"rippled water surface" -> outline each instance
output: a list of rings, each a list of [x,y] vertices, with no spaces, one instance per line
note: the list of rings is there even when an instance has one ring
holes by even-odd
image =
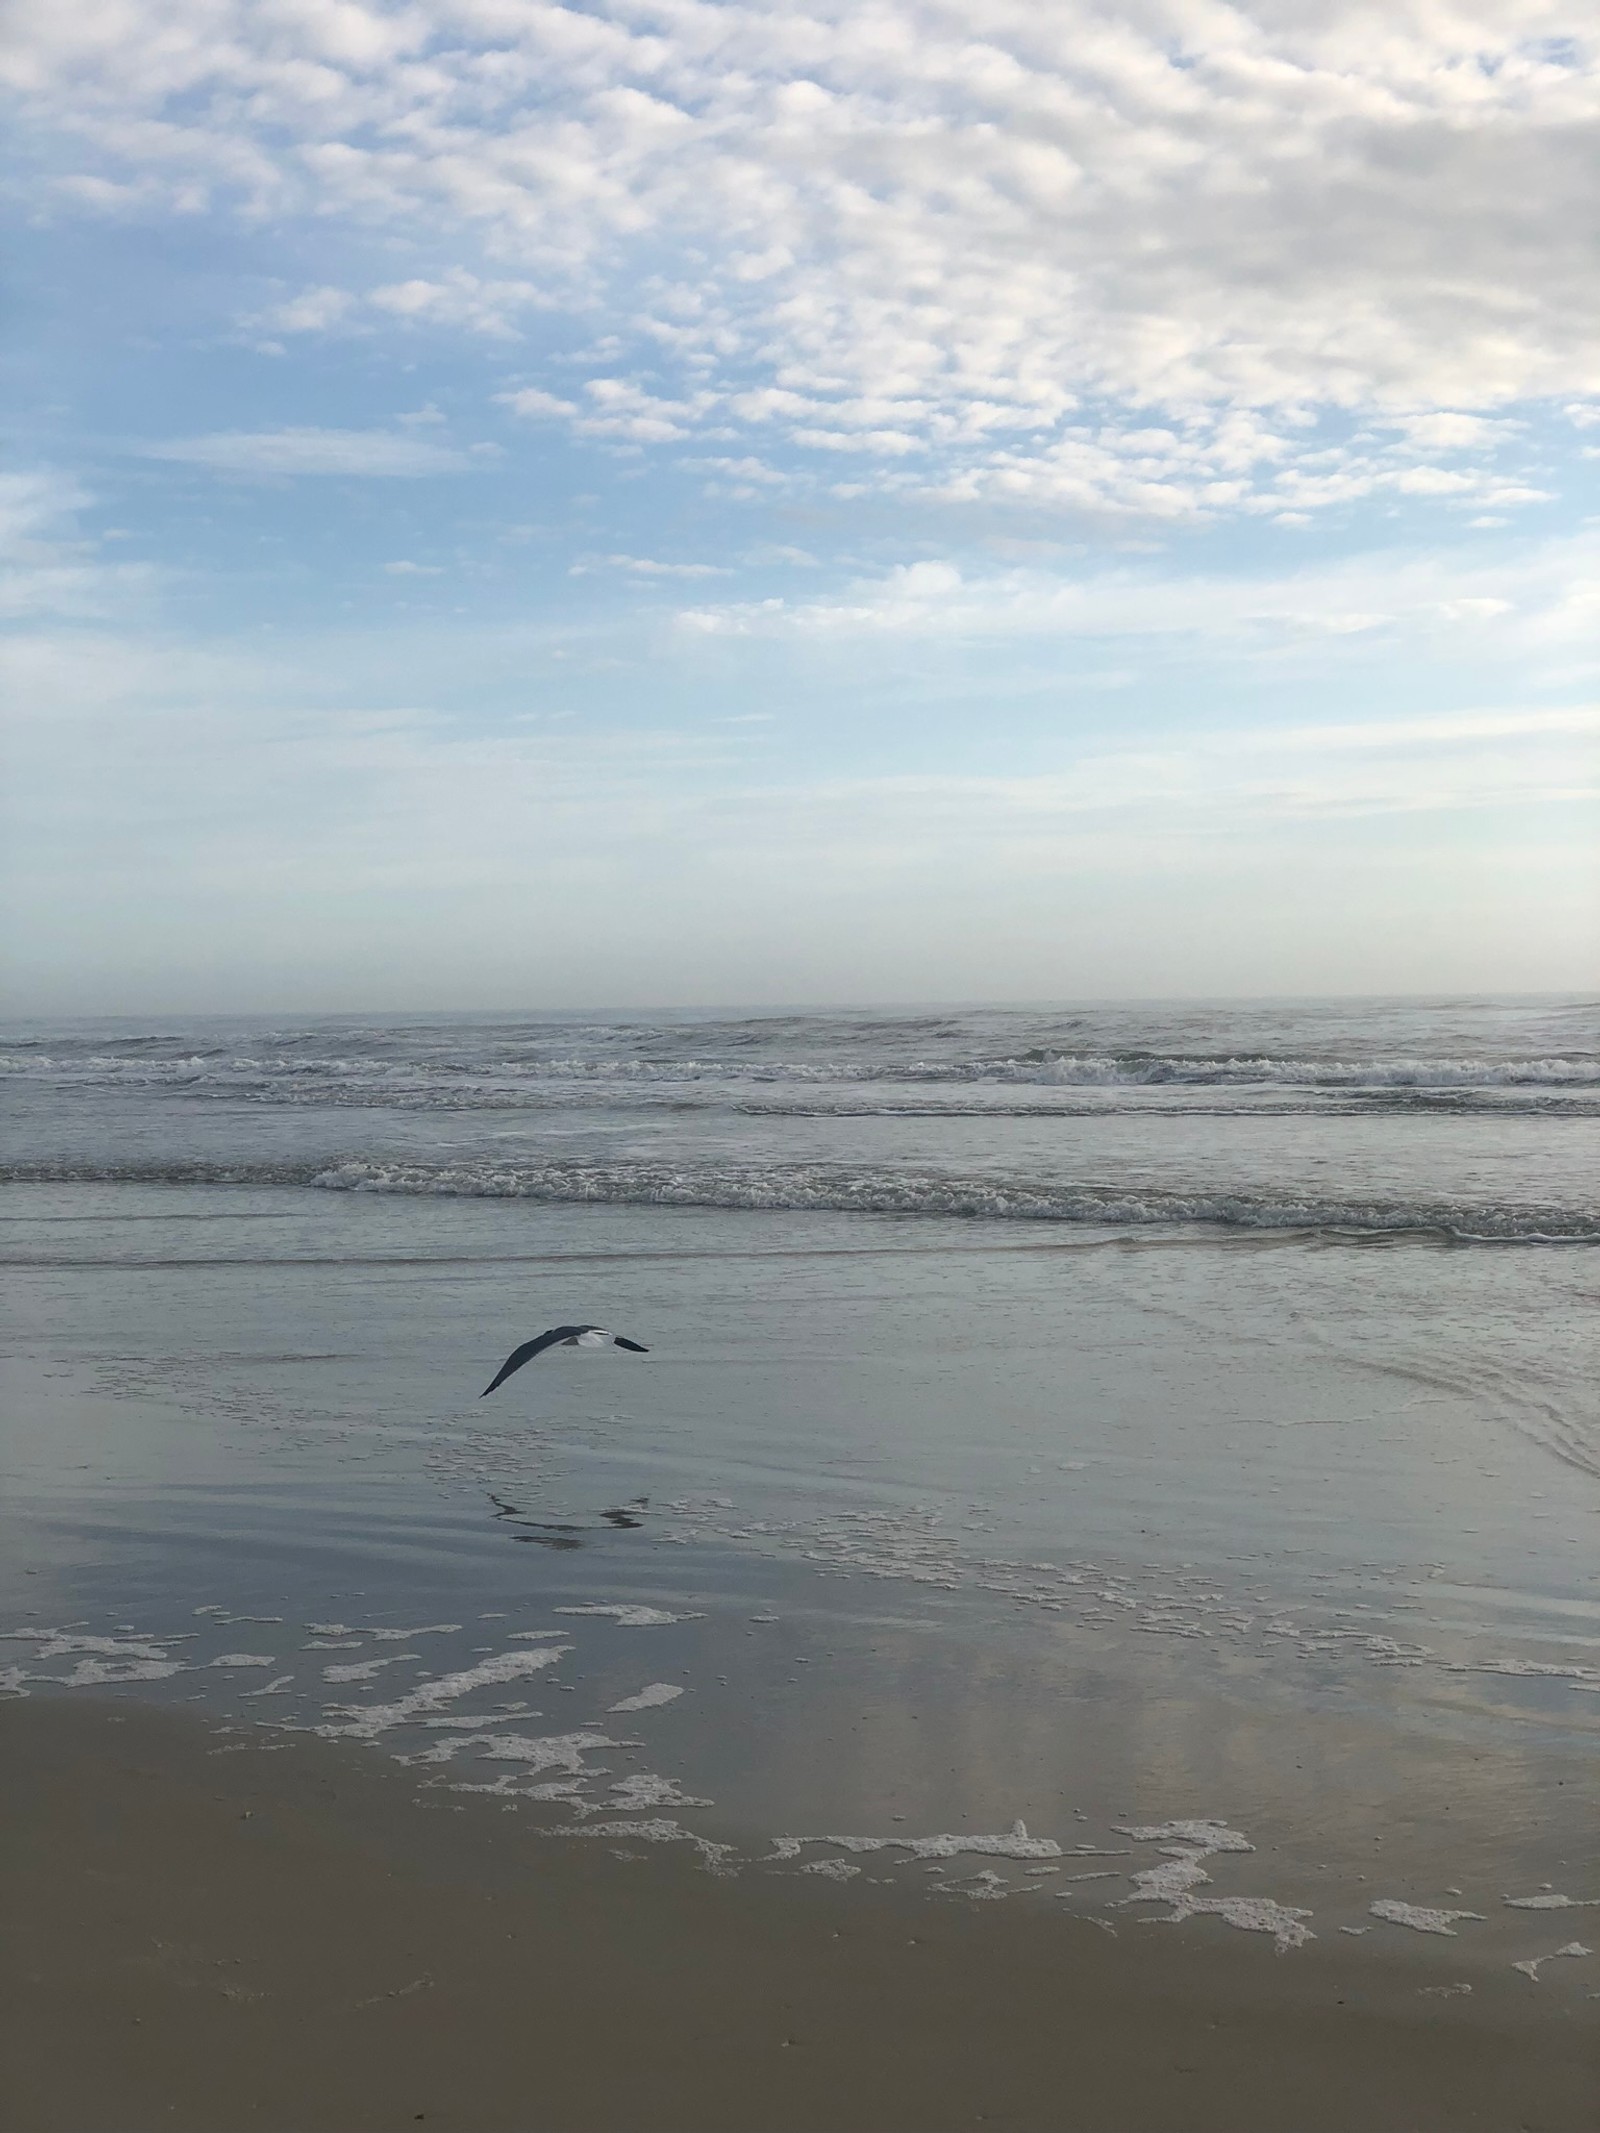
[[[1468,1237],[1600,1237],[1600,1038],[1589,1002],[989,1012],[893,1017],[843,1013],[732,1019],[263,1024],[12,1029],[0,1067],[12,1107],[11,1176],[298,1184],[318,1189],[521,1198],[551,1202],[947,1215],[978,1219],[1378,1231],[1423,1227]]]
[[[195,1700],[240,1719],[319,1726],[412,1758],[441,1782],[486,1785],[619,1839],[696,1843],[717,1868],[918,1874],[982,1901],[1007,1896],[1271,1935],[1413,1936],[1453,1964],[1551,1958],[1590,1912],[1520,1898],[1600,1899],[1594,1758],[1600,1707],[1600,1423],[1594,1338],[1600,1223],[1600,1040],[1592,1002],[1539,1001],[758,1017],[33,1027],[5,1033],[6,1177],[0,1224],[10,1303],[0,1678],[16,1694],[83,1690]],[[480,1400],[500,1356],[530,1331],[596,1319],[644,1342],[650,1354],[552,1352]],[[1483,1913],[1430,1928],[1372,1903]],[[1564,1957],[1536,1979],[1581,1997],[1582,1962]]]

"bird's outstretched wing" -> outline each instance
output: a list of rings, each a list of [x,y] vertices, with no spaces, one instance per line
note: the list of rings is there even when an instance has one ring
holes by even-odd
[[[547,1348],[562,1344],[590,1346],[603,1345],[606,1341],[631,1352],[643,1354],[650,1352],[644,1345],[592,1325],[566,1325],[547,1330],[512,1351],[480,1398],[492,1392],[512,1374]]]
[[[546,1331],[524,1343],[510,1353],[480,1398],[492,1392],[511,1375],[546,1349],[569,1339],[573,1339],[595,1329],[585,1326],[560,1326]]]

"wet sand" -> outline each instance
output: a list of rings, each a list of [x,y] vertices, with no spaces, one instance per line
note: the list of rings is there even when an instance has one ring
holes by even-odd
[[[543,1837],[531,1809],[427,1788],[377,1755],[342,1744],[222,1733],[195,1718],[126,1705],[27,1698],[0,1705],[0,1778],[6,1834],[0,1904],[0,2124],[16,2133],[415,2128],[811,2129],[813,2133],[978,2126],[1215,2133],[1385,2133],[1385,2129],[1591,2129],[1600,2123],[1600,2028],[1594,2003],[1549,1996],[1517,1979],[1481,1980],[1470,1997],[1435,1998],[1409,1949],[1381,1961],[1323,1941],[1280,1961],[1265,1942],[1223,1930],[1206,1951],[1137,1919],[1110,1933],[1082,1917],[938,1901],[901,1887],[838,1886],[772,1869],[721,1880],[683,1856],[614,1857],[606,1846]]]

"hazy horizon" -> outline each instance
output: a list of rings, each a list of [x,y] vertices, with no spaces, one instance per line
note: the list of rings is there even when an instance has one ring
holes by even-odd
[[[1542,991],[1216,995],[1203,994],[1060,996],[1026,999],[843,998],[830,1000],[572,1001],[540,1005],[376,1005],[358,1002],[329,1006],[284,1002],[249,1008],[148,1007],[77,1014],[11,1011],[0,1014],[0,1028],[106,1023],[236,1024],[269,1020],[379,1025],[420,1020],[464,1027],[583,1018],[624,1023],[662,1019],[721,1021],[818,1018],[879,1013],[905,1019],[983,1015],[1091,1014],[1099,1010],[1150,1011],[1213,1008],[1223,1010],[1374,1007],[1463,1008],[1583,1005],[1591,997],[1587,988]]]

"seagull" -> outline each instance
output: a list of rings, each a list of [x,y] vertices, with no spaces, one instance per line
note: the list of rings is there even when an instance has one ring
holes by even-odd
[[[588,1325],[565,1325],[550,1329],[531,1339],[512,1351],[480,1397],[487,1396],[516,1371],[547,1349],[556,1346],[593,1348],[611,1344],[628,1351],[641,1354],[649,1352],[643,1345],[601,1327]]]

